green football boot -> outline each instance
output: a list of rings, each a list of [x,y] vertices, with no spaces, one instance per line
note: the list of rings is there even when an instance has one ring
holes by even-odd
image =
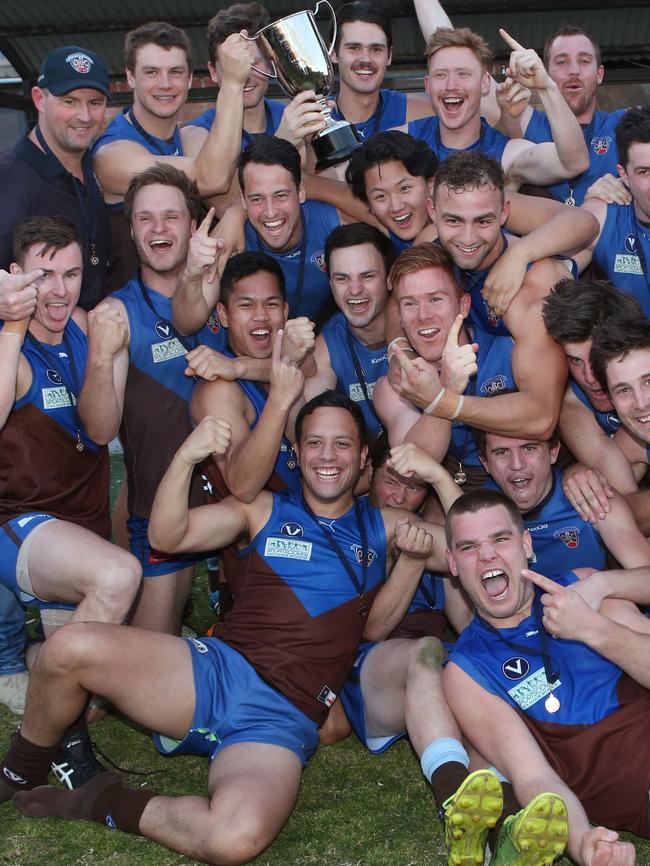
[[[495,827],[503,809],[503,795],[500,781],[491,770],[481,769],[470,774],[461,784],[455,793],[443,804],[445,833],[448,866],[483,866],[488,832]]]
[[[506,818],[499,832],[495,850],[489,866],[551,866],[555,859],[563,854],[568,840],[568,817],[565,803],[558,795],[551,793],[542,793],[537,796],[523,809],[516,814]]]

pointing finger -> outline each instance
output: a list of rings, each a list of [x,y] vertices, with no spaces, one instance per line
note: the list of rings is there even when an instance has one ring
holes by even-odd
[[[12,287],[15,291],[20,291],[28,287],[34,283],[41,280],[44,275],[44,271],[41,269],[36,269],[26,273],[19,273],[11,275]]]
[[[499,32],[501,37],[512,50],[519,50],[524,49],[524,46],[519,43],[512,37],[508,33],[505,29],[501,28],[500,27]]]
[[[215,208],[211,207],[196,232],[197,235],[209,236],[209,232],[211,228],[215,213]]]
[[[283,337],[284,333],[283,329],[279,329],[276,333],[273,341],[272,352],[272,365],[279,363],[281,359]]]
[[[549,594],[554,594],[559,590],[564,589],[558,583],[541,574],[529,569],[523,569],[521,573],[523,577]]]

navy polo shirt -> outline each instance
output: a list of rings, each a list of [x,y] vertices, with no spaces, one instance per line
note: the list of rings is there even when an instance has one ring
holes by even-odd
[[[84,252],[84,268],[80,304],[84,309],[92,309],[104,295],[109,254],[110,236],[107,216],[99,185],[95,183],[90,151],[85,154],[82,163],[86,183],[76,191],[72,175],[53,157],[45,153],[29,139],[26,133],[16,145],[0,152],[0,267],[7,269],[12,261],[12,236],[16,226],[31,216],[44,215],[63,215],[72,221],[80,235]]]

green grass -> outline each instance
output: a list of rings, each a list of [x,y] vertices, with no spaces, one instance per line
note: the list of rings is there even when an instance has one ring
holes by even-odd
[[[256,866],[446,866],[442,829],[432,796],[408,743],[403,739],[379,757],[370,755],[353,736],[334,746],[321,748],[306,768],[297,807],[274,844],[255,861]],[[22,817],[9,802],[0,806],[0,865],[9,866],[194,866],[195,862],[141,838],[107,830],[94,824],[47,819],[33,820]],[[122,717],[111,716],[90,730],[99,747],[118,764],[129,769],[153,771],[155,776],[125,776],[128,785],[143,785],[162,794],[175,795],[188,794],[205,795],[208,761],[190,757],[164,758],[156,752],[147,733]],[[201,633],[213,619],[207,604],[206,578],[203,570],[194,587],[191,624]],[[0,707],[0,754],[4,754],[17,719]],[[637,866],[650,866],[650,843],[637,839]],[[570,866],[565,858],[557,866]]]

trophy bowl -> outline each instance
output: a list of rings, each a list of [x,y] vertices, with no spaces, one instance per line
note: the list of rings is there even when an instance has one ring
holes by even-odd
[[[284,91],[291,98],[306,90],[314,90],[318,103],[327,127],[313,137],[312,144],[317,159],[316,171],[346,161],[361,144],[361,140],[355,128],[347,121],[334,121],[326,101],[334,83],[334,73],[329,55],[336,40],[337,27],[334,10],[328,0],[318,0],[315,9],[298,12],[271,23],[257,32],[251,39],[256,41],[263,57],[269,65],[270,73],[253,65],[254,70],[267,77],[276,78]],[[331,46],[327,48],[318,30],[314,16],[323,3],[329,8],[333,19],[334,31]]]

